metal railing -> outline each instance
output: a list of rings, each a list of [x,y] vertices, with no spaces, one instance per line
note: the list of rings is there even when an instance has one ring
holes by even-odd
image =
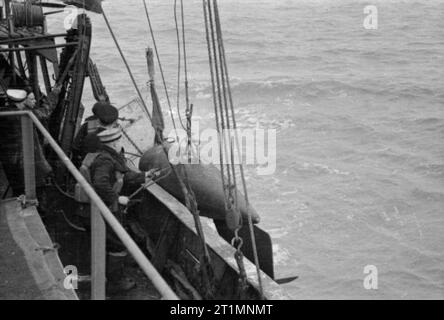
[[[178,298],[141,250],[115,217],[83,176],[77,169],[46,129],[32,112],[28,111],[6,111],[0,113],[0,117],[8,117],[17,116],[21,117],[23,150],[25,193],[27,199],[36,200],[35,156],[34,155],[34,125],[41,132],[57,155],[89,197],[91,204],[91,277],[92,281],[91,292],[91,299],[96,300],[105,300],[105,276],[106,254],[105,250],[106,236],[106,230],[105,221],[113,230],[146,275],[165,300],[177,300]]]

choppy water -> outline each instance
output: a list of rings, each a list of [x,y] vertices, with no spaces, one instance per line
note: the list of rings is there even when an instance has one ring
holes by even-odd
[[[253,168],[248,168],[248,184],[253,204],[262,215],[262,226],[271,233],[276,249],[276,273],[280,277],[298,274],[299,280],[285,286],[294,298],[374,298],[391,299],[444,298],[444,1],[373,1],[379,12],[379,29],[370,31],[363,28],[363,9],[367,1],[302,1],[268,0],[242,1],[226,0],[219,3],[239,123],[244,126],[278,129],[277,172],[270,176],[258,176]],[[200,0],[185,1],[191,93],[197,114],[208,126],[212,122],[208,66]],[[146,22],[141,1],[112,0],[104,3],[107,12],[141,87],[147,82],[144,52],[148,39]],[[135,94],[101,17],[94,15],[94,42],[92,56],[97,64],[113,101],[119,105],[129,101]],[[163,63],[174,103],[177,61],[172,1],[148,1]],[[363,289],[364,269],[365,265],[375,265],[379,272],[379,288],[373,292]]]

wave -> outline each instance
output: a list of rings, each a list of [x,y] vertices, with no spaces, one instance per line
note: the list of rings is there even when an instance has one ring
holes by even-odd
[[[324,164],[314,163],[306,163],[306,162],[302,164],[302,169],[304,170],[316,172],[318,174],[327,174],[344,176],[348,176],[352,174],[351,172],[346,171],[342,171],[338,169],[336,169]]]
[[[413,197],[421,200],[432,201],[443,202],[444,200],[444,193],[441,192],[431,191],[422,190],[418,188],[415,188],[411,193]]]
[[[415,167],[415,171],[424,175],[441,179],[444,179],[444,164],[422,164]]]
[[[421,126],[440,126],[444,125],[444,119],[440,118],[433,117],[429,117],[427,118],[423,118],[414,120],[414,123]]]
[[[348,83],[336,80],[327,80],[304,82],[296,82],[287,78],[279,79],[274,78],[258,81],[237,81],[231,85],[233,92],[242,93],[242,96],[263,98],[268,97],[323,97],[346,96],[374,95],[375,96],[403,98],[441,98],[434,90],[417,86],[413,86],[401,88],[386,87],[382,88],[371,85],[365,86],[361,86],[356,84],[352,85]],[[211,89],[209,86],[201,87],[194,93],[208,94]]]

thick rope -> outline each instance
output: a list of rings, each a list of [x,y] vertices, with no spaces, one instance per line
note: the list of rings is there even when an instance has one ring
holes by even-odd
[[[238,153],[240,154],[240,149],[236,123],[235,121],[233,100],[232,97],[227,65],[225,57],[226,57],[225,52],[223,41],[218,7],[217,0],[213,0],[214,4],[216,19],[216,26],[218,30],[220,41],[220,47],[223,58],[223,62],[225,73],[227,85],[230,104],[232,115],[233,127],[235,131],[235,137],[237,148]],[[244,195],[247,207],[249,229],[252,242],[252,246],[258,279],[258,281],[262,297],[263,297],[263,291],[262,280],[260,276],[260,270],[259,261],[257,253],[257,248],[253,225],[251,214],[249,210],[250,206],[244,171],[242,164],[241,163],[240,169],[243,187]]]
[[[224,134],[223,129],[225,129],[225,124],[224,115],[222,109],[222,100],[220,86],[220,80],[219,71],[218,64],[219,66],[218,59],[216,49],[216,45],[214,29],[212,13],[210,2],[208,2],[208,14],[209,22],[211,33],[210,32],[211,38],[211,42],[213,50],[214,68],[216,81],[217,95],[220,115],[221,129],[222,129],[221,140],[226,155],[228,155],[228,151],[227,148]],[[229,187],[231,184],[231,174],[229,164],[227,164],[226,167],[227,178]],[[221,166],[224,166],[224,161],[222,159]],[[224,185],[224,189],[227,187]],[[216,109],[217,112],[217,106]]]
[[[220,120],[222,129],[231,129],[231,124],[234,131],[236,147],[239,156],[240,152],[239,140],[235,118],[234,108],[224,47],[217,0],[213,0],[211,6],[211,0],[203,0],[203,4],[208,47],[210,62],[210,71],[212,79],[213,91],[213,96],[216,92],[214,82],[213,67],[215,72],[218,100],[218,104],[214,95],[214,102],[217,122]],[[238,202],[236,188],[236,169],[234,165],[234,155],[233,144],[230,137],[228,137],[229,141],[222,141],[226,153],[228,158],[228,146],[230,150],[231,168],[227,163],[228,191],[229,202],[233,200],[237,211],[238,209]],[[248,211],[247,215],[253,251],[261,297],[263,298],[263,289],[259,263],[251,213]],[[245,200],[248,209],[250,206],[242,162],[239,167],[242,181]],[[208,24],[211,31],[211,45],[208,28]],[[242,225],[241,223],[235,231],[236,235]],[[209,24],[207,21],[207,9],[208,10]],[[220,114],[220,119],[217,116],[217,110]],[[211,50],[213,54],[213,60],[211,57]],[[227,203],[229,207],[233,203]],[[233,178],[233,184],[230,183]],[[235,194],[233,198],[233,190]],[[214,22],[213,19],[213,12],[214,14]],[[239,265],[240,269],[243,266]]]
[[[206,38],[208,50],[209,66],[211,79],[212,91],[214,110],[215,111],[216,127],[218,133],[219,141],[221,141],[221,131],[218,112],[217,108],[216,91],[213,66],[213,62],[211,50],[209,31],[207,10],[205,0],[203,0],[203,7],[205,23]],[[220,161],[221,175],[223,186],[225,186],[225,178],[223,162],[223,151],[221,143],[219,143],[219,155]]]

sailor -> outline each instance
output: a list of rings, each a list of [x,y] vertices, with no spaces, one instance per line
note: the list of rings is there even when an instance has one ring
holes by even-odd
[[[118,118],[119,114],[117,108],[106,102],[97,102],[92,109],[93,115],[87,118],[74,139],[73,146],[73,161],[75,165],[79,166],[87,154],[95,152],[100,148],[100,142],[97,136],[98,133],[107,129],[110,128],[118,127]]]
[[[0,160],[3,164],[11,178],[11,184],[16,188],[15,192],[20,192],[24,186],[23,176],[22,178],[23,158],[22,148],[20,143],[22,135],[20,117],[14,117],[1,122],[2,134],[0,138],[1,151]],[[37,131],[34,127],[34,140],[36,175],[36,187],[43,186],[46,184],[46,180],[52,172],[52,169],[45,157],[43,151],[42,146],[38,138]],[[34,110],[35,102],[30,95],[25,90],[17,89],[7,89],[8,107],[9,110],[31,110],[34,114],[38,110]]]
[[[56,85],[46,98],[42,98],[38,105],[34,94],[31,89],[32,88],[26,87],[24,90],[20,89],[11,89],[7,90],[7,94],[9,99],[14,102],[15,106],[20,110],[31,110],[34,114],[45,127],[48,128],[48,123],[52,113],[56,107],[58,101],[58,97],[61,91],[61,85]]]
[[[124,214],[122,210],[122,206],[127,206],[130,199],[122,194],[130,194],[149,179],[148,174],[131,171],[126,165],[126,161],[123,155],[122,140],[121,142],[122,133],[119,128],[111,128],[97,134],[101,144],[99,152],[93,161],[90,167],[90,175],[92,185],[97,193],[121,223],[124,224]],[[117,237],[112,230],[107,230],[107,269],[108,289],[111,291],[127,291],[135,286],[134,280],[124,274],[123,264],[127,253],[126,249]]]

